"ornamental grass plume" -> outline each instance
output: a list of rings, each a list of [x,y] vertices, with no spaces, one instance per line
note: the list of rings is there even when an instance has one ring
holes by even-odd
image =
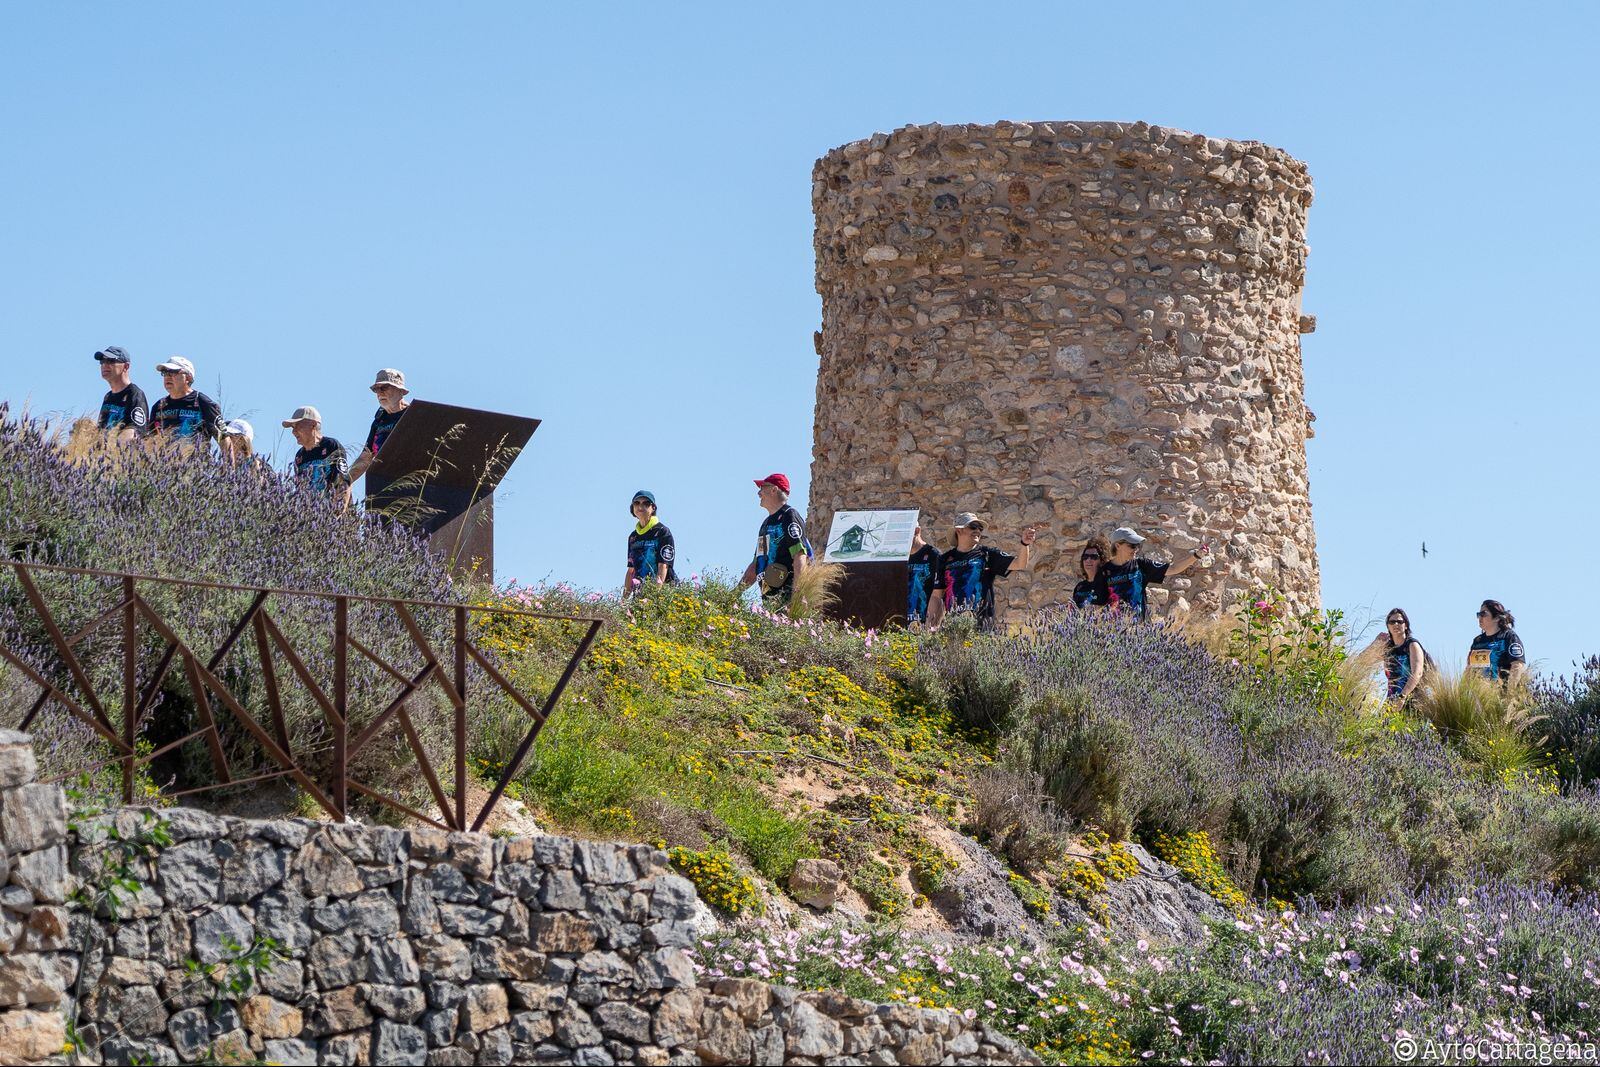
[[[844,576],[844,565],[836,562],[812,561],[794,574],[792,595],[787,610],[788,617],[795,620],[819,619],[836,606],[839,601],[837,589]]]
[[[1445,669],[1433,676],[1413,704],[1417,711],[1437,729],[1439,734],[1492,776],[1524,775],[1548,762],[1541,748],[1545,740],[1538,729],[1544,717],[1525,686],[1503,685],[1474,672]]]

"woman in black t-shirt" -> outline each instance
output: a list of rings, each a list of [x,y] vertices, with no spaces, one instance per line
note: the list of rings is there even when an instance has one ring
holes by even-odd
[[[1111,555],[1109,543],[1103,536],[1095,535],[1088,540],[1079,559],[1082,578],[1075,586],[1071,598],[1074,608],[1084,608],[1103,605],[1107,602],[1101,595],[1103,589],[1097,581],[1099,570]]]
[[[1421,644],[1412,635],[1409,617],[1403,609],[1396,608],[1387,613],[1385,629],[1368,647],[1367,652],[1381,652],[1386,679],[1386,697],[1389,701],[1403,704],[1413,695],[1424,679],[1426,667],[1426,653]]]

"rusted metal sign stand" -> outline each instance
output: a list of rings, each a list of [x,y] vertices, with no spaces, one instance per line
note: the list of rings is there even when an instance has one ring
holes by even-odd
[[[180,795],[289,776],[337,821],[348,818],[350,789],[443,830],[479,830],[501,798],[603,625],[603,619],[502,608],[256,587],[8,561],[67,676],[58,684],[1,641],[0,655],[42,690],[19,722],[25,732],[51,700],[96,732],[117,754],[110,759],[79,772],[120,763],[124,803],[132,801],[136,769],[191,740],[204,739],[218,783],[184,791]],[[469,638],[470,614],[539,618],[579,624],[584,632],[557,682],[539,705],[522,693]],[[532,720],[512,759],[502,768],[485,803],[474,814],[467,811],[468,666],[470,661]],[[206,658],[182,640],[139,590],[149,584],[251,594],[251,601],[218,648]],[[397,723],[441,814],[437,820],[350,777],[350,763],[390,722]],[[323,688],[267,609],[270,600],[306,597],[334,603],[332,686]],[[65,634],[33,578],[39,573],[87,576],[120,582],[120,598],[72,635]],[[281,658],[326,718],[331,738],[331,769],[322,780],[304,760],[329,748],[297,754],[285,720],[277,657]],[[181,659],[200,728],[149,753],[137,753],[137,738],[176,659]],[[454,795],[444,790],[406,705],[432,681],[452,705]],[[420,669],[408,675],[350,632],[349,608],[352,603],[387,606],[423,661]],[[113,722],[78,651],[92,634],[121,617],[121,722]],[[261,673],[269,720],[264,727],[216,672],[248,629],[253,634],[255,662]],[[241,779],[233,778],[211,701],[212,696],[250,735],[276,769]],[[400,685],[381,710],[362,724],[350,706],[350,652],[365,658]],[[441,660],[413,612],[419,608],[449,609],[452,620],[449,661]],[[138,685],[141,622],[166,644],[153,673]]]

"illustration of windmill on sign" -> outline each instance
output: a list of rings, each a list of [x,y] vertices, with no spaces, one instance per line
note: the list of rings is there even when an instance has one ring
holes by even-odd
[[[917,513],[913,511],[852,511],[836,513],[823,557],[829,561],[845,561],[867,559],[904,559],[908,552],[910,533],[915,526]]]

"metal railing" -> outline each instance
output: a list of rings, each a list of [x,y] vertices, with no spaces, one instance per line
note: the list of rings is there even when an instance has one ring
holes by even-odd
[[[52,700],[94,731],[116,754],[75,774],[120,764],[123,801],[132,803],[137,769],[195,739],[204,740],[216,782],[169,795],[176,796],[288,777],[338,822],[348,819],[351,791],[444,830],[480,830],[512,781],[604,623],[603,619],[516,609],[249,586],[5,560],[22,589],[58,663],[42,670],[0,639],[0,656],[41,690],[18,724],[26,732]],[[520,691],[471,639],[468,620],[475,615],[522,617],[578,624],[582,635],[553,687],[539,704]],[[503,694],[532,720],[510,760],[499,769],[487,798],[476,812],[468,812],[469,664],[490,681],[486,695]],[[153,585],[250,595],[249,605],[232,623],[220,645],[206,657],[185,642],[140,590]],[[351,761],[392,724],[399,730],[440,813],[436,819],[351,777]],[[332,603],[332,679],[324,686],[269,610],[269,603],[305,598]],[[38,573],[110,579],[121,595],[76,632],[67,635],[34,579]],[[139,734],[149,721],[169,672],[180,659],[199,728],[148,752],[138,751]],[[451,715],[453,790],[447,791],[431,761],[408,704],[431,683],[442,691]],[[385,607],[422,661],[409,675],[351,631],[351,604]],[[121,714],[116,722],[94,684],[92,666],[79,655],[90,637],[120,618]],[[280,658],[327,722],[326,744],[311,752],[290,737],[279,665]],[[259,669],[267,716],[265,726],[218,674],[247,631],[254,642],[240,651]],[[225,748],[213,699],[253,739],[270,770],[236,779]],[[386,691],[376,714],[350,706],[352,653],[370,662],[399,689]],[[441,659],[417,618],[418,609],[443,609],[449,613],[448,659]],[[141,636],[152,631],[163,649],[141,683]],[[332,757],[321,770],[313,755]]]

